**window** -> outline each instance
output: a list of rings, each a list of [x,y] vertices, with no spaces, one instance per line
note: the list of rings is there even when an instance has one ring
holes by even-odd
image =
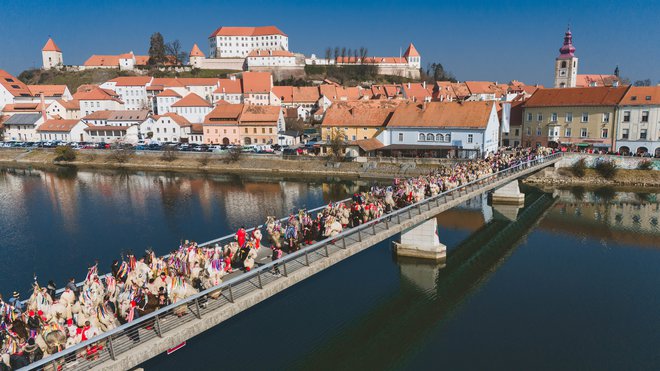
[[[356,136],[354,134],[352,137],[353,142],[354,141],[356,140]]]
[[[640,139],[646,139],[647,137],[647,129],[641,129],[640,132]]]
[[[581,120],[581,122],[585,123],[588,122],[589,118],[589,114],[587,113],[582,113]]]
[[[543,120],[543,116],[542,113],[538,113],[537,116],[537,121],[541,121]]]
[[[648,122],[649,116],[649,111],[642,111],[641,118],[641,122]]]
[[[623,116],[623,122],[630,122],[630,118],[631,112],[629,111],[624,111]]]
[[[603,114],[602,122],[605,123],[609,123],[610,117],[610,113],[608,112],[604,113]]]
[[[637,100],[637,96],[631,96],[631,101],[636,101]]]
[[[398,141],[401,142],[402,142],[404,138],[404,134],[403,133],[399,133],[398,136]]]
[[[445,137],[445,142],[451,142],[451,134],[446,134]]]
[[[527,121],[532,121],[532,113],[528,113],[527,116]]]
[[[441,134],[437,134],[436,137],[436,141],[440,142],[444,142],[444,136]]]
[[[435,139],[435,138],[434,134],[427,134],[426,139],[427,137],[427,141],[434,141]]]
[[[587,130],[586,128],[582,128],[580,132],[580,136],[583,138],[587,137]]]
[[[513,135],[518,136],[520,135],[520,129],[515,129],[515,134]]]
[[[602,129],[601,133],[601,137],[604,138],[608,138],[608,130],[609,129],[606,128]]]
[[[646,95],[645,100],[650,101],[651,100],[651,96],[647,96]]]
[[[540,136],[542,132],[540,127],[537,127],[536,134],[538,136]]]
[[[420,132],[418,139],[418,141],[425,141],[425,134],[421,133]]]
[[[561,64],[561,68],[566,68],[567,66],[567,65],[566,61],[562,61]]]
[[[558,118],[558,117],[557,113],[552,113],[551,116],[551,122],[557,122]]]
[[[622,136],[621,134],[622,139],[628,139],[629,137],[629,129],[622,129]]]
[[[473,134],[468,134],[467,141],[469,143],[473,143]]]
[[[528,125],[528,127],[526,127],[526,135],[531,135],[531,129]]]
[[[571,128],[566,128],[565,131],[565,137],[571,137]]]

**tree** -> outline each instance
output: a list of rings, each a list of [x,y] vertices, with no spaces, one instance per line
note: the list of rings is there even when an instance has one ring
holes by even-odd
[[[335,47],[334,50],[334,58],[336,61],[340,55],[340,49],[339,47]]]
[[[333,128],[330,133],[329,148],[330,148],[332,157],[336,160],[341,159],[343,149],[345,145],[346,137],[342,129],[338,128]]]
[[[329,47],[325,49],[325,58],[328,62],[331,58],[332,54],[332,49]]]
[[[651,86],[652,83],[650,78],[649,80],[648,78],[644,80],[636,80],[633,85],[636,86]]]
[[[362,61],[363,64],[366,58],[368,54],[368,51],[366,47],[360,47],[359,50],[359,54]]]
[[[343,60],[346,57],[347,49],[346,47],[342,47],[341,50],[341,56]]]
[[[187,63],[188,55],[182,48],[180,41],[178,39],[171,42],[165,43],[165,48],[167,55],[172,56],[175,58],[177,65],[182,65]]]
[[[166,58],[166,53],[164,41],[163,36],[159,32],[155,32],[155,33],[151,35],[150,41],[149,56],[149,65],[161,65],[165,62]]]
[[[449,72],[445,70],[441,63],[434,63],[429,64],[425,72],[425,76],[424,80],[428,82],[441,81],[450,81],[455,82],[456,80],[453,75]]]

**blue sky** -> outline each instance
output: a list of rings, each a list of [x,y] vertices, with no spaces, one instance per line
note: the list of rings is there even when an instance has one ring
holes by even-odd
[[[440,62],[460,80],[490,80],[503,82],[515,79],[528,83],[552,84],[553,66],[566,26],[570,22],[580,63],[579,73],[612,73],[618,63],[622,75],[635,79],[651,78],[655,84],[660,78],[660,0],[549,1],[371,1],[244,1],[165,0],[148,2],[117,0],[71,1],[63,0],[52,2],[0,0],[1,17],[0,26],[0,68],[16,74],[25,69],[41,65],[40,51],[50,34],[63,51],[65,64],[81,64],[90,54],[117,54],[130,51],[146,54],[150,35],[159,30],[167,40],[179,39],[188,51],[195,41],[208,54],[208,35],[219,26],[275,25],[288,34],[290,51],[322,55],[327,46],[367,47],[370,55],[385,56],[396,55],[412,41],[422,55],[422,63]]]

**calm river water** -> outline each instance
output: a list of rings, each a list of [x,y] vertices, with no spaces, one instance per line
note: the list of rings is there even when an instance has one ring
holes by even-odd
[[[438,216],[440,240],[448,246],[449,256],[445,266],[395,259],[388,240],[316,275],[191,340],[182,349],[169,356],[161,356],[142,365],[146,370],[283,369],[560,369],[657,369],[660,364],[660,294],[660,265],[659,194],[618,193],[610,190],[556,190],[551,194],[529,188],[525,209],[492,210],[479,199]],[[70,275],[82,280],[87,266],[97,261],[101,270],[106,272],[110,262],[129,250],[140,253],[150,245],[161,255],[176,247],[180,239],[208,240],[263,221],[265,214],[282,215],[302,207],[315,207],[371,185],[354,181],[250,178],[142,173],[71,171],[52,172],[0,169],[0,248],[3,258],[0,267],[0,292],[6,297],[18,288],[26,297],[35,272],[42,285],[52,278],[61,287]],[[517,213],[524,215],[516,223],[509,219]]]

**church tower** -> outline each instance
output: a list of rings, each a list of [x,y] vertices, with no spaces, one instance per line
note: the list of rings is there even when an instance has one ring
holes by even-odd
[[[563,46],[559,49],[560,53],[555,62],[555,69],[554,88],[576,87],[576,83],[578,66],[578,58],[574,55],[575,49],[572,43],[572,34],[569,27],[565,34]]]
[[[42,53],[43,69],[47,70],[63,65],[63,59],[62,52],[52,39],[53,38],[49,38],[46,44],[42,49]]]
[[[197,68],[201,68],[205,59],[206,59],[204,54],[201,50],[196,43],[195,43],[189,55],[189,63],[192,67]]]

